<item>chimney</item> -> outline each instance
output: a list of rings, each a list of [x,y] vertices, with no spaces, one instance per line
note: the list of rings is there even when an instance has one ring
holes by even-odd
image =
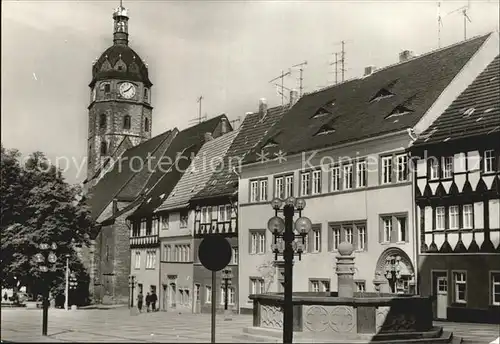
[[[372,74],[376,69],[376,67],[372,65],[365,67],[364,72],[364,76],[368,76]]]
[[[207,131],[204,135],[204,139],[206,143],[207,142],[213,140],[212,133],[208,132]]]
[[[414,57],[414,52],[409,50],[403,50],[399,55],[399,62],[404,62]]]
[[[265,98],[261,98],[259,101],[259,113],[261,116],[261,118],[265,117],[267,114],[267,100]]]
[[[298,101],[299,95],[298,91],[294,89],[290,90],[290,106],[292,106]]]
[[[229,131],[227,118],[223,117],[222,116],[221,123],[221,135],[223,135],[225,134]]]

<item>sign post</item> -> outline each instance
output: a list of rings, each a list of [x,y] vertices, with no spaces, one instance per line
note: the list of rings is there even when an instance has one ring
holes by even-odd
[[[215,343],[216,306],[217,288],[216,272],[225,268],[231,260],[232,252],[231,246],[224,236],[217,234],[213,234],[205,237],[200,244],[198,251],[198,255],[200,262],[204,267],[212,272],[212,283],[211,290],[212,294],[211,299],[211,309],[212,313],[211,326],[211,343]]]

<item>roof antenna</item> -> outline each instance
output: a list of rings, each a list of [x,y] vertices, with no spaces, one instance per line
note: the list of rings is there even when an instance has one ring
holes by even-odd
[[[289,72],[284,73],[283,69],[281,72],[281,75],[269,81],[269,83],[271,83],[279,79],[281,79],[281,84],[273,84],[282,90],[278,91],[278,92],[281,96],[282,105],[284,105],[284,98],[285,96],[284,91],[285,89],[289,90],[288,88],[284,86],[284,77],[289,75],[291,74],[291,70],[287,71]]]
[[[470,22],[472,21],[468,15],[468,11],[470,10],[470,0],[469,0],[467,5],[454,10],[448,13],[447,15],[449,15],[459,11],[461,11],[463,16],[464,34],[464,40],[468,39],[467,38],[467,21]]]
[[[441,46],[441,27],[443,26],[442,22],[441,11],[441,3],[439,0],[437,4],[438,6],[438,12],[437,16],[438,26],[438,48],[442,47]]]
[[[294,68],[299,67],[300,76],[299,77],[299,97],[302,97],[303,93],[303,74],[304,68],[303,66],[307,65],[307,61],[304,61],[304,62],[294,65],[290,68]]]

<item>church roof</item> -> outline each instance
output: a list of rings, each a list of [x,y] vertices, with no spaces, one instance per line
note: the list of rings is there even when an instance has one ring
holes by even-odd
[[[169,139],[173,133],[172,129],[167,131],[125,151],[119,159],[114,164],[110,171],[91,189],[89,197],[89,204],[92,217],[97,219],[98,217],[127,184],[133,179],[137,171],[141,170],[138,164],[146,158],[149,153],[153,153],[163,145],[170,143]]]
[[[92,87],[98,80],[119,79],[142,82],[148,87],[153,86],[148,75],[148,69],[146,65],[136,52],[130,47],[124,44],[114,44],[103,52],[92,68],[92,80],[89,86]]]
[[[202,190],[195,196],[191,199],[191,203],[205,199],[233,195],[238,189],[238,176],[233,170],[231,164],[238,170],[239,168],[237,161],[241,160],[265,135],[282,117],[288,108],[288,106],[277,106],[267,110],[267,115],[264,116],[258,112],[247,114],[242,124],[238,130],[238,134],[229,148],[224,158],[224,168],[216,172],[212,175],[210,180]]]
[[[427,130],[422,133],[412,146],[417,147],[433,144],[450,142],[467,137],[478,136],[486,137],[486,135],[500,134],[500,56],[497,56],[488,66],[453,102],[437,119]]]
[[[210,178],[220,165],[229,147],[238,133],[238,131],[233,131],[211,140],[207,141],[202,147],[192,161],[189,167],[185,172],[173,190],[157,210],[159,211],[183,208],[187,207],[190,199],[205,187]]]
[[[131,214],[131,217],[139,217],[149,215],[166,200],[172,190],[176,185],[190,164],[190,158],[196,155],[204,143],[204,136],[207,132],[211,133],[214,137],[218,136],[218,132],[223,118],[227,119],[226,115],[221,115],[185,129],[177,135],[168,148],[161,160],[161,168],[157,168],[149,179],[144,189],[144,195],[142,204]]]
[[[401,131],[416,124],[465,65],[480,48],[490,35],[484,35],[410,59],[406,61],[381,69],[366,77],[352,80],[305,95],[294,105],[280,121],[247,156],[244,163],[256,162],[264,147],[268,158],[279,152],[288,155],[319,149],[393,132]]]

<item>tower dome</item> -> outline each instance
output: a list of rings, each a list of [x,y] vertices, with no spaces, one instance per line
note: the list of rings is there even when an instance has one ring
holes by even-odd
[[[113,13],[114,24],[113,45],[104,51],[93,65],[92,70],[92,80],[89,86],[92,87],[98,80],[115,79],[122,79],[142,82],[147,87],[153,86],[149,79],[147,66],[144,62],[134,50],[128,46],[128,11],[121,4]]]

